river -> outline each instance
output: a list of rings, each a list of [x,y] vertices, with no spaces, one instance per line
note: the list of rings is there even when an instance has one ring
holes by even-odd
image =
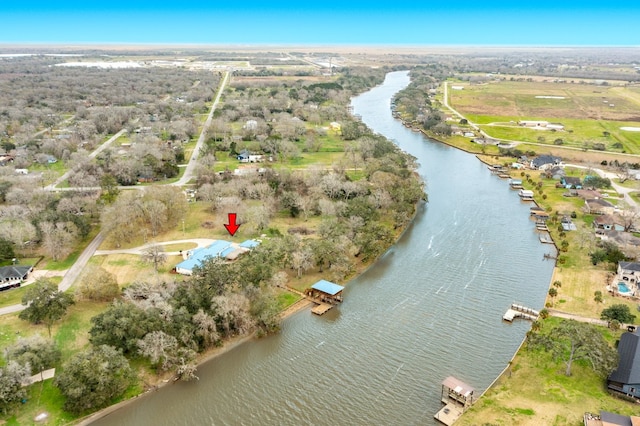
[[[433,416],[440,407],[440,382],[450,374],[475,387],[478,395],[500,374],[517,349],[530,325],[527,321],[503,322],[501,317],[513,301],[538,309],[542,308],[554,265],[542,257],[553,249],[539,242],[527,203],[522,202],[506,182],[493,175],[474,156],[430,140],[406,128],[391,117],[390,97],[409,83],[408,72],[388,73],[384,84],[353,99],[354,112],[373,130],[386,136],[419,159],[419,172],[427,182],[428,204],[421,206],[416,218],[399,242],[365,273],[348,284],[342,305],[319,318],[306,309],[286,319],[280,334],[241,345],[199,367],[199,381],[173,384],[150,394],[93,424],[98,425],[412,425],[434,424]]]

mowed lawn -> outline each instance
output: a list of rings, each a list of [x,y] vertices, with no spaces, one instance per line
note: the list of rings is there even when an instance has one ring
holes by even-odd
[[[584,412],[598,413],[604,407],[609,411],[630,415],[638,415],[638,405],[611,396],[605,391],[604,379],[593,372],[586,361],[577,361],[573,363],[571,376],[565,376],[565,365],[563,361],[542,350],[528,350],[526,347],[519,351],[506,373],[461,418],[455,425],[515,425],[528,426],[551,425],[581,425]],[[614,334],[602,328],[603,333],[611,343],[619,337],[619,332]],[[543,322],[549,325],[558,323],[559,319],[549,318]]]
[[[535,81],[503,81],[474,85],[466,83],[449,85],[463,86],[464,90],[449,90],[450,105],[475,123],[480,124],[483,130],[494,137],[503,139],[552,144],[558,139],[562,139],[563,145],[582,148],[591,143],[604,143],[607,150],[636,154],[640,154],[640,132],[621,130],[621,127],[640,127],[640,89],[634,87],[612,86],[601,86],[590,84],[579,84],[577,79],[575,83],[559,83]],[[565,127],[565,131],[551,131],[522,128],[516,124],[522,120],[540,120],[562,123]]]

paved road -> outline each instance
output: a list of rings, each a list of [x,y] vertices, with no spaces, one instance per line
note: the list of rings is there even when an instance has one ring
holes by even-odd
[[[622,186],[612,181],[619,176],[616,173],[610,172],[600,169],[581,165],[571,164],[564,164],[566,166],[583,169],[590,169],[597,173],[600,177],[607,178],[611,179],[611,184],[614,190],[619,194],[623,194],[625,202],[632,208],[636,209],[638,208],[638,204],[630,195],[631,192],[635,192],[635,189]]]
[[[76,261],[67,272],[59,285],[59,290],[64,291],[68,290],[80,275],[82,271],[99,246],[101,245],[105,238],[104,232],[99,232],[89,245],[85,248]]]
[[[177,181],[171,184],[174,186],[183,186],[189,183],[193,177],[194,172],[198,158],[206,137],[206,131],[209,127],[213,118],[213,115],[226,85],[229,79],[229,73],[227,70],[220,84],[217,94],[207,118],[203,126],[198,140],[182,177]]]
[[[120,253],[139,254],[152,243],[133,249],[121,250],[97,251],[97,249],[105,239],[105,235],[101,231],[87,247],[86,247],[72,267],[67,271],[59,285],[59,290],[64,291],[68,290],[78,278],[89,260],[95,254],[103,254]],[[229,72],[226,72],[220,84],[217,94],[193,152],[184,174],[180,180],[171,185],[182,186],[188,183],[192,178],[198,156],[206,136],[206,130],[212,121],[213,115],[229,78]],[[90,154],[88,158],[94,158],[120,136],[126,132],[126,129],[122,129]],[[199,248],[210,244],[215,240],[205,239],[193,239],[191,240],[181,240],[158,243],[155,244],[165,245],[186,242],[195,242]],[[47,186],[45,189],[52,191],[59,190],[74,190],[77,188],[68,188],[60,189],[55,187],[68,178],[70,170],[57,179],[53,184]],[[26,308],[24,305],[18,304],[0,308],[0,315],[18,312]],[[142,189],[143,187],[135,186],[130,187],[121,187],[124,189],[132,189],[130,188]]]
[[[93,159],[101,152],[122,135],[128,131],[126,129],[122,129],[102,144],[91,153],[89,154],[88,158]],[[51,191],[60,189],[55,187],[65,181],[69,176],[72,170],[69,170],[59,177],[51,184],[47,186],[43,189]],[[75,190],[79,188],[63,188],[69,190]]]
[[[63,278],[58,287],[59,291],[67,291],[77,279],[89,260],[93,255],[97,248],[104,241],[104,236],[101,231],[84,250],[70,269],[65,273]],[[0,308],[0,315],[3,315],[18,312],[24,310],[26,306],[21,304],[18,304]]]
[[[153,242],[145,244],[145,245],[129,249],[100,250],[95,251],[94,255],[126,254],[130,254],[137,255],[142,254],[145,249],[151,246],[156,245],[169,245],[185,243],[193,243],[197,244],[197,248],[205,247],[210,245],[217,240],[213,239],[197,238],[195,239],[189,239],[177,240],[161,242]],[[181,253],[177,251],[175,252],[168,252],[165,254],[172,255],[177,255]]]

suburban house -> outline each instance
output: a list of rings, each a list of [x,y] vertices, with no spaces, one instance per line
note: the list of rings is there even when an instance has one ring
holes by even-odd
[[[603,199],[599,198],[593,199],[585,199],[585,210],[588,214],[603,215],[612,215],[615,211],[615,206],[609,202]]]
[[[545,172],[548,177],[553,179],[556,180],[561,180],[566,174],[565,170],[562,167],[558,166],[553,166],[549,168]]]
[[[595,190],[583,189],[581,189],[576,191],[578,196],[586,200],[587,199],[593,199],[602,198],[602,194],[599,192]]]
[[[618,350],[619,360],[617,369],[610,374],[607,380],[607,386],[610,390],[621,393],[628,396],[640,398],[640,336],[637,329],[633,332],[626,332],[622,334],[618,346]]]
[[[262,155],[252,154],[247,150],[243,150],[242,152],[238,154],[237,158],[239,162],[246,163],[252,163],[263,162],[264,160],[264,156]]]
[[[28,265],[22,266],[18,266],[14,265],[12,266],[8,266],[0,267],[0,291],[16,287],[20,287],[21,283],[27,278],[29,273],[33,272],[33,266]]]
[[[555,166],[559,166],[561,164],[562,158],[550,155],[541,155],[531,160],[530,164],[530,168],[533,169],[545,170]]]
[[[235,260],[239,256],[258,246],[261,242],[254,240],[247,240],[239,244],[230,242],[223,240],[217,240],[208,246],[183,252],[183,261],[176,265],[175,272],[184,275],[192,275],[195,268],[210,259],[217,258],[229,261]]]
[[[640,417],[636,416],[630,416],[622,415],[601,410],[599,416],[589,413],[585,413],[584,418],[584,426],[635,426],[640,424]]]
[[[636,262],[620,261],[618,264],[617,273],[617,277],[619,281],[627,281],[633,283],[637,282],[640,277],[640,263]]]
[[[582,183],[580,178],[576,177],[562,176],[560,179],[561,184],[564,185],[565,188],[570,189],[582,189]]]
[[[625,229],[622,219],[619,215],[614,214],[612,215],[608,214],[604,214],[595,217],[593,223],[594,228],[597,230],[609,231],[611,230],[620,231],[624,231]]]

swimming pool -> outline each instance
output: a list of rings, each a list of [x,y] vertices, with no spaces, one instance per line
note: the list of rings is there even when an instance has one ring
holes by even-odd
[[[629,289],[624,282],[620,282],[617,284],[618,288],[618,292],[622,295],[633,295],[633,290]]]

